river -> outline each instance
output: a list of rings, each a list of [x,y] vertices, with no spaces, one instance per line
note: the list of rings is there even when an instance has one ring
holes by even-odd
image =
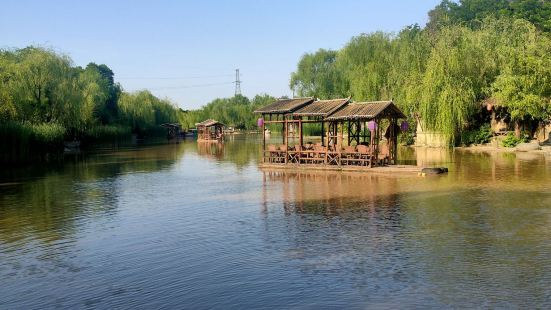
[[[346,308],[551,308],[551,159],[541,154],[488,153],[453,150],[402,148],[399,155],[403,162],[447,166],[451,172],[440,176],[380,176],[358,173],[278,171],[259,170],[260,143],[257,136],[233,136],[222,146],[199,146],[193,141],[170,144],[147,145],[100,149],[88,154],[68,157],[61,163],[20,167],[2,167],[0,174],[0,309],[101,308],[147,309],[158,308],[203,309],[297,308],[302,309]]]

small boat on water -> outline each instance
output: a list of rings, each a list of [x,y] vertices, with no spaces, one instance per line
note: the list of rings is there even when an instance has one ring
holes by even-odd
[[[64,144],[64,153],[76,153],[80,151],[80,141],[75,140],[73,141],[65,141]]]

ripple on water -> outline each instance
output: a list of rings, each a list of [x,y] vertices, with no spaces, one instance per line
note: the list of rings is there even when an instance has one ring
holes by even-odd
[[[199,149],[194,142],[104,152],[58,167],[9,173],[9,178],[0,180],[0,308],[42,309],[47,308],[343,308],[500,307],[545,308],[550,306],[551,257],[551,197],[549,160],[539,156],[430,151],[410,153],[417,162],[441,162],[451,167],[449,175],[433,178],[372,176],[361,174],[314,172],[278,172],[257,170],[255,162],[258,155],[257,140],[239,139],[228,141],[223,148]]]

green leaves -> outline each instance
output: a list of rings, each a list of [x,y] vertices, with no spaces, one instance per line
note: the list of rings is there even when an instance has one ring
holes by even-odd
[[[338,52],[330,50],[320,49],[317,52],[303,55],[297,66],[297,71],[291,74],[290,88],[296,91],[299,96],[307,96],[323,98],[327,98],[344,97],[348,96],[346,92],[348,87],[347,81],[342,74],[341,69],[336,62]]]
[[[331,98],[335,89],[339,89],[339,94],[351,94],[353,100],[384,100],[393,99],[406,114],[418,113],[426,130],[439,132],[447,138],[450,144],[456,142],[460,132],[473,125],[475,117],[480,111],[480,102],[493,97],[515,121],[548,119],[551,112],[551,40],[548,35],[538,31],[536,26],[525,20],[506,17],[499,18],[489,17],[486,11],[507,9],[509,4],[529,1],[508,1],[464,0],[459,3],[444,1],[432,12],[431,19],[440,19],[437,26],[422,29],[417,25],[406,27],[396,35],[378,32],[353,37],[345,47],[337,52],[323,50],[303,56],[291,78],[291,87],[298,87],[299,94]],[[339,79],[335,80],[329,73],[338,72]],[[473,23],[459,23],[468,20]]]
[[[492,84],[492,96],[496,98],[499,105],[506,107],[513,121],[536,120],[543,120],[549,117],[549,99],[551,95],[551,40],[546,36],[538,32],[534,26],[524,20],[516,20],[511,23],[498,25],[494,33],[501,38],[501,43],[496,48],[494,52],[497,56],[501,70]]]
[[[70,59],[51,50],[37,47],[29,47],[22,49],[0,51],[0,120],[31,124],[54,124],[50,127],[43,125],[36,132],[50,133],[55,132],[54,136],[65,135],[69,138],[82,137],[88,131],[94,129],[96,133],[123,132],[130,127],[140,132],[161,130],[158,125],[162,123],[178,121],[179,110],[169,101],[160,99],[147,92],[140,92],[133,94],[125,94],[121,97],[121,87],[114,82],[114,75],[110,68],[105,65],[98,65],[91,63],[84,69],[73,66]],[[97,127],[109,124],[123,124],[127,129],[113,126],[116,130],[101,130]],[[38,137],[47,141],[50,134]],[[119,114],[119,104],[124,112]]]
[[[252,100],[240,95],[229,98],[217,98],[200,109],[181,113],[180,121],[185,128],[194,128],[196,123],[203,121],[210,118],[214,119],[234,128],[250,130],[258,128],[256,122],[258,115],[253,114],[254,110],[275,101],[275,98],[266,94],[256,95]]]

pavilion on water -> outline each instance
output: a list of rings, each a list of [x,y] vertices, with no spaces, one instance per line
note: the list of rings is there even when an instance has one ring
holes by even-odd
[[[272,144],[266,144],[266,134],[263,139],[263,162],[268,164],[295,165],[356,166],[370,167],[388,165],[395,165],[397,161],[397,137],[401,129],[407,130],[407,122],[403,122],[399,125],[398,120],[407,118],[392,101],[360,102],[351,102],[350,98],[326,100],[316,100],[312,98],[297,98],[293,99],[281,99],[254,112],[262,116],[258,121],[258,125],[262,127],[262,133],[267,126],[281,126],[282,134],[282,140],[280,145]],[[321,142],[315,143],[304,143],[303,126],[307,124],[317,124],[321,129]]]
[[[209,119],[202,122],[196,124],[197,132],[197,142],[222,142],[224,139],[224,134],[223,130],[225,125],[213,119]]]

